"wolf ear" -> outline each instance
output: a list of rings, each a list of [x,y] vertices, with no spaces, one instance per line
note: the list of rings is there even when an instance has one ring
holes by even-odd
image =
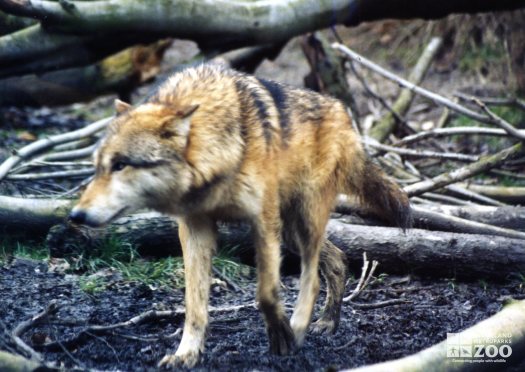
[[[170,137],[175,134],[182,137],[188,137],[190,131],[191,123],[191,118],[194,112],[198,109],[199,105],[197,104],[195,105],[190,105],[179,108],[175,111],[173,116],[169,120],[163,124],[162,128],[164,137]]]
[[[116,115],[121,114],[129,110],[132,106],[129,104],[118,99],[115,99],[114,103],[116,112],[118,114]]]
[[[176,116],[179,120],[175,130],[178,135],[186,137],[189,133],[191,124],[191,118],[194,112],[200,107],[197,103],[196,105],[192,105],[186,106],[176,111]]]

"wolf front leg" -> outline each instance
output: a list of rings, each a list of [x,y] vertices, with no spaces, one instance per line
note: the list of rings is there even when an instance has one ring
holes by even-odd
[[[185,298],[186,314],[183,335],[178,348],[175,354],[168,354],[159,362],[159,367],[175,367],[179,366],[192,367],[198,362],[200,355],[203,351],[208,320],[208,307],[210,280],[211,260],[216,247],[216,224],[210,219],[199,216],[199,218],[185,218],[179,220],[179,236],[183,252],[185,275]]]
[[[285,355],[289,354],[295,350],[295,341],[293,333],[279,298],[280,272],[280,221],[278,208],[272,199],[266,199],[263,208],[263,212],[259,219],[254,226],[258,281],[257,282],[257,299],[264,318],[269,339],[270,352],[279,355]]]

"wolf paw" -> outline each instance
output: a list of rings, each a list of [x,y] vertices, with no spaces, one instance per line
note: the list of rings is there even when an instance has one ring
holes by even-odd
[[[270,352],[274,354],[282,356],[292,354],[296,349],[296,344],[294,334],[287,319],[285,318],[274,325],[268,328],[268,334],[270,345]]]
[[[162,360],[158,364],[158,368],[173,369],[179,367],[183,367],[190,368],[194,367],[197,363],[201,354],[197,351],[195,352],[189,352],[185,354],[180,355],[174,354],[168,354],[164,356]]]
[[[316,321],[312,323],[310,332],[313,334],[326,335],[335,333],[338,327],[338,326],[337,322],[330,318],[321,318]]]

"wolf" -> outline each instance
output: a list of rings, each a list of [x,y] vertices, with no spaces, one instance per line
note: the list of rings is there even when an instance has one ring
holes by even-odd
[[[116,99],[116,115],[94,155],[96,174],[69,215],[73,223],[99,226],[139,209],[148,208],[174,216],[178,219],[185,271],[185,297],[186,315],[182,339],[176,352],[165,356],[158,366],[194,366],[203,352],[207,325],[211,259],[217,243],[217,221],[244,220],[251,224],[256,254],[257,283],[256,298],[265,322],[271,352],[280,355],[289,354],[302,344],[311,321],[314,304],[320,290],[318,268],[327,281],[327,295],[322,315],[313,325],[313,332],[334,332],[338,325],[346,272],[345,254],[325,238],[325,228],[337,194],[342,193],[357,196],[372,212],[403,229],[410,227],[411,211],[407,195],[367,157],[345,106],[339,100],[310,91],[247,75],[218,65],[205,64],[174,74],[146,100],[135,107]],[[279,297],[281,243],[301,257],[300,289],[291,319],[287,318]]]

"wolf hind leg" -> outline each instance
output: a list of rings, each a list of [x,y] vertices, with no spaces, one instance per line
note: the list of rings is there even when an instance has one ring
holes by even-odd
[[[262,215],[255,224],[254,229],[257,269],[257,299],[266,324],[267,333],[269,340],[270,351],[274,354],[281,355],[286,355],[290,354],[295,350],[296,346],[294,335],[279,298],[280,274],[280,225],[279,214],[276,199],[270,197],[265,200],[264,208]]]
[[[283,234],[287,243],[301,255],[301,272],[299,293],[291,320],[291,324],[297,343],[301,345],[310,324],[314,307],[319,291],[319,261],[324,239],[325,228],[330,212],[331,203],[326,203],[335,197],[335,192],[328,187],[323,192],[319,192],[314,195],[305,194],[291,202],[292,206],[283,212],[284,221]]]
[[[339,325],[342,301],[344,294],[347,272],[346,254],[326,238],[323,243],[323,247],[320,254],[320,271],[325,281],[327,294],[324,306],[320,316],[317,321],[312,323],[311,332],[317,334],[328,334],[335,333]]]

